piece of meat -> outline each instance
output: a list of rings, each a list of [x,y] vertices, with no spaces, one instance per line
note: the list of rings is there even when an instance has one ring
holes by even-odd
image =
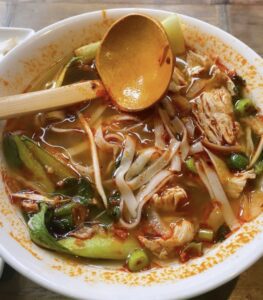
[[[212,65],[209,72],[212,77],[213,81],[215,82],[214,87],[219,87],[223,84],[225,84],[227,89],[231,95],[232,96],[236,95],[236,87],[234,83],[229,76],[216,65]]]
[[[233,175],[235,176],[229,176],[227,179],[225,186],[225,190],[228,196],[234,199],[236,199],[240,197],[242,192],[243,191],[248,179],[253,179],[257,176],[256,175],[253,170],[247,170],[249,171],[240,172]]]
[[[190,76],[194,76],[199,74],[204,71],[209,71],[210,68],[212,64],[212,62],[208,57],[204,55],[200,55],[190,50],[191,51],[188,51],[186,60],[188,65],[188,72]]]
[[[175,187],[169,188],[168,188],[161,193],[160,195],[156,194],[153,195],[152,198],[151,202],[156,209],[160,211],[167,212],[175,211],[178,204],[180,200],[188,198],[187,197],[187,195],[184,189],[178,186]]]
[[[247,222],[252,220],[258,216],[263,212],[263,192],[260,190],[256,191],[243,195],[241,202],[241,211],[240,216],[243,220]]]
[[[181,219],[175,223],[170,223],[171,236],[165,239],[163,238],[153,238],[151,239],[143,236],[139,236],[138,238],[140,242],[156,256],[162,259],[166,259],[172,256],[176,253],[174,252],[176,247],[182,246],[188,242],[193,240],[195,234],[195,230],[194,225],[190,222],[184,219]]]
[[[233,117],[233,108],[231,96],[229,92],[226,88],[222,87],[218,89],[213,89],[208,92],[204,92],[198,97],[191,101],[192,105],[192,110],[200,127],[209,141],[214,144],[221,145],[227,144],[232,145],[236,143],[236,139],[238,127],[235,123]]]
[[[153,206],[149,206],[146,210],[147,216],[147,225],[145,228],[144,233],[145,235],[160,236],[164,238],[169,237],[170,235],[170,228],[167,228],[160,217],[158,213]]]

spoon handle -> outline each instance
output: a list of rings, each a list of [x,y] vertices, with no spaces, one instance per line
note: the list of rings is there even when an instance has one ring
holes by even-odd
[[[51,89],[44,90],[15,95],[0,97],[0,119],[6,119],[24,114],[38,112],[36,111],[50,110],[64,106],[70,105],[76,103],[86,100],[90,100],[95,99],[105,94],[105,90],[103,85],[101,81],[97,80],[87,81]]]

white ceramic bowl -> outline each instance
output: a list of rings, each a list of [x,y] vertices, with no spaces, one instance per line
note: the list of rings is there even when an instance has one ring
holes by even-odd
[[[136,274],[132,274],[112,269],[109,265],[105,267],[99,267],[86,260],[70,259],[40,248],[31,242],[28,235],[27,229],[15,207],[9,203],[2,183],[0,182],[1,199],[0,204],[0,253],[5,261],[21,273],[44,287],[65,295],[81,299],[172,299],[188,298],[205,292],[214,288],[235,277],[263,255],[263,215],[259,216],[256,220],[244,226],[223,243],[209,251],[204,257],[193,260],[183,265],[174,263],[162,268]],[[63,56],[83,44],[100,39],[103,33],[113,20],[129,13],[136,12],[147,14],[161,20],[171,14],[165,11],[141,9],[113,9],[115,10],[93,12],[66,19],[41,30],[30,39],[6,56],[0,66],[0,95],[7,95],[22,92],[36,76]],[[263,90],[262,86],[263,66],[262,59],[252,50],[234,37],[211,25],[189,17],[181,16],[186,41],[190,46],[214,56],[219,56],[221,61],[230,68],[234,68],[246,79],[249,92],[263,112]]]
[[[34,34],[34,30],[29,28],[25,28],[7,27],[0,27],[0,43],[12,38],[15,39],[16,43],[16,45],[18,45],[29,38]]]

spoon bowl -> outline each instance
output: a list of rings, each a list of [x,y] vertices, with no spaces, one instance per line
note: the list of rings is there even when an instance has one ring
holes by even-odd
[[[121,110],[130,111],[137,111],[142,110],[152,105],[163,96],[167,89],[173,72],[173,54],[166,34],[161,24],[152,18],[141,14],[131,14],[116,21],[109,29],[104,38],[96,56],[96,64],[99,74],[108,93],[112,99]]]
[[[126,111],[138,111],[147,108],[153,104],[163,96],[167,89],[173,72],[173,57],[171,48],[166,34],[161,24],[153,19],[147,16],[139,14],[131,14],[116,21],[110,28],[105,35],[96,56],[96,64],[101,80],[81,82],[57,88],[9,96],[0,98],[1,107],[0,114],[0,120],[34,112],[48,110],[57,108],[87,100],[95,99],[107,93],[120,109]]]

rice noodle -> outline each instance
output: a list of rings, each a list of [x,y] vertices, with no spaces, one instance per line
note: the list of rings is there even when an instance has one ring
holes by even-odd
[[[222,186],[217,174],[215,170],[208,165],[205,161],[201,159],[200,161],[202,165],[208,181],[214,194],[215,198],[214,200],[218,201],[221,205],[222,211],[225,221],[230,228],[232,230],[237,229],[240,225],[237,219],[234,214],[231,206]]]
[[[63,150],[67,153],[65,154],[70,163],[77,172],[81,175],[87,177],[91,177],[93,174],[94,173],[93,166],[84,166],[75,161],[72,156],[69,152],[68,149],[63,148]],[[86,148],[83,150],[87,151],[88,147],[87,145]]]
[[[188,99],[192,99],[202,92],[205,87],[210,83],[211,79],[201,79],[193,78],[190,84],[187,89],[186,94],[186,95]]]
[[[67,202],[70,200],[68,199],[59,199],[61,200],[55,199],[51,199],[42,195],[38,194],[23,192],[18,192],[16,193],[12,193],[11,196],[14,197],[20,198],[37,202],[44,202],[52,204],[63,202]]]
[[[184,161],[188,155],[190,148],[187,137],[187,131],[185,126],[181,120],[177,117],[175,117],[171,122],[174,127],[174,131],[175,129],[177,133],[179,133],[183,136],[182,138],[181,145],[180,147],[182,160]]]
[[[107,208],[107,198],[104,191],[102,184],[101,176],[100,171],[101,173],[100,168],[98,156],[96,146],[93,134],[88,124],[82,114],[82,113],[79,112],[78,115],[80,121],[84,128],[85,132],[87,135],[89,139],[93,164],[95,181],[96,187],[98,191],[98,192],[102,199],[105,207]]]
[[[94,171],[93,166],[84,166],[76,162],[70,157],[70,162],[78,172],[82,175],[86,177],[91,177],[93,175]]]
[[[252,158],[248,167],[249,168],[251,168],[256,162],[260,156],[263,150],[263,136],[261,136],[259,143],[255,152]]]
[[[254,151],[254,145],[252,137],[252,129],[250,127],[246,127],[245,129],[246,141],[246,150],[247,154],[251,157],[253,155]]]
[[[122,115],[116,115],[112,116],[106,120],[109,121],[118,121],[116,122],[123,121],[133,121],[138,122],[140,121],[138,117],[130,115],[124,114],[120,114]]]
[[[163,123],[165,128],[168,133],[170,137],[171,138],[175,138],[175,137],[170,127],[170,120],[168,115],[167,112],[159,107],[158,110],[158,112]]]
[[[207,189],[209,193],[211,199],[215,199],[215,197],[212,187],[210,186],[210,182],[208,180],[205,172],[200,162],[199,161],[195,163],[195,164],[197,171],[198,174],[201,180]]]
[[[179,154],[180,153],[177,153],[173,156],[169,170],[172,171],[176,172],[180,172],[181,171],[182,163],[181,158]]]
[[[204,149],[204,148],[201,142],[199,142],[201,141],[197,142],[191,145],[189,153],[192,155],[193,154],[199,153],[205,150]]]
[[[163,101],[161,101],[166,111],[170,117],[174,117],[176,115],[176,111],[174,106],[173,105],[171,100],[170,97],[166,96],[161,100]]]
[[[144,150],[143,151],[136,159],[132,164],[127,173],[125,177],[126,180],[130,180],[134,177],[138,175],[144,168],[150,160],[152,156],[156,151],[154,148],[146,148],[148,149]]]
[[[187,138],[187,131],[185,126],[181,120],[177,117],[176,118],[175,116],[173,120],[170,120],[167,112],[160,108],[158,108],[158,110],[159,114],[168,133],[170,137],[175,139],[175,134],[179,134],[182,135],[182,139],[180,148],[182,160],[184,161],[188,155],[190,147]]]
[[[57,110],[55,111],[47,112],[45,115],[45,119],[48,120],[58,121],[62,121],[64,120],[66,116],[64,111],[62,110]]]
[[[104,138],[105,138],[106,141],[110,140],[114,140],[118,142],[120,144],[123,142],[124,138],[125,137],[116,133],[109,133],[107,134],[106,134]]]
[[[121,197],[121,205],[125,204],[131,216],[134,218],[136,217],[136,212],[138,204],[134,195],[128,184],[125,181],[124,177],[131,165],[134,157],[136,144],[134,140],[129,136],[128,135],[125,141],[125,147],[123,151],[121,162],[119,167],[116,171],[116,184],[120,193]]]
[[[205,138],[202,142],[207,148],[218,151],[226,153],[236,152],[240,152],[241,148],[241,146],[240,145],[236,145],[230,146],[232,145],[224,146],[215,144],[210,142]]]
[[[110,143],[106,141],[103,135],[102,126],[100,125],[97,129],[95,135],[95,142],[98,147],[102,150],[108,152],[113,152],[114,156],[116,155],[119,149],[119,146],[115,144]]]
[[[154,125],[155,143],[155,147],[159,148],[160,149],[164,150],[165,146],[166,146],[163,138],[165,134],[164,126],[162,121],[161,121],[159,117],[155,117],[154,120]]]
[[[75,132],[84,133],[84,130],[76,128],[61,128],[53,126],[50,126],[50,130],[57,133],[66,133]]]
[[[34,122],[37,127],[43,127],[45,123],[45,114],[41,112],[39,113],[37,113],[34,117]]]
[[[136,177],[129,181],[128,182],[129,186],[134,190],[138,189],[139,188],[143,185],[147,183],[152,177],[166,167],[169,163],[178,149],[180,145],[180,142],[179,142],[174,139],[172,139],[168,150],[165,151],[163,155],[156,160],[149,167]]]
[[[188,134],[190,138],[193,138],[194,136],[195,130],[195,126],[192,118],[191,117],[187,117],[186,119],[185,117],[185,121],[184,124]]]
[[[99,107],[97,107],[95,111],[91,116],[89,120],[89,126],[94,125],[97,120],[98,120],[105,110],[106,110],[107,106],[106,104],[104,104],[100,105]]]
[[[128,130],[129,131],[135,130],[134,129],[145,125],[142,123],[137,123],[130,126],[123,126],[121,129],[117,123],[111,123],[109,126],[110,130],[117,133],[122,133],[126,134]]]
[[[149,201],[153,194],[157,192],[160,189],[173,177],[173,174],[167,170],[163,170],[158,173],[149,181],[147,185],[140,190],[136,196],[136,199],[138,203],[138,207],[136,217],[131,223],[127,223],[122,217],[120,220],[120,224],[124,227],[128,229],[131,229],[135,227],[140,223],[143,206]]]

